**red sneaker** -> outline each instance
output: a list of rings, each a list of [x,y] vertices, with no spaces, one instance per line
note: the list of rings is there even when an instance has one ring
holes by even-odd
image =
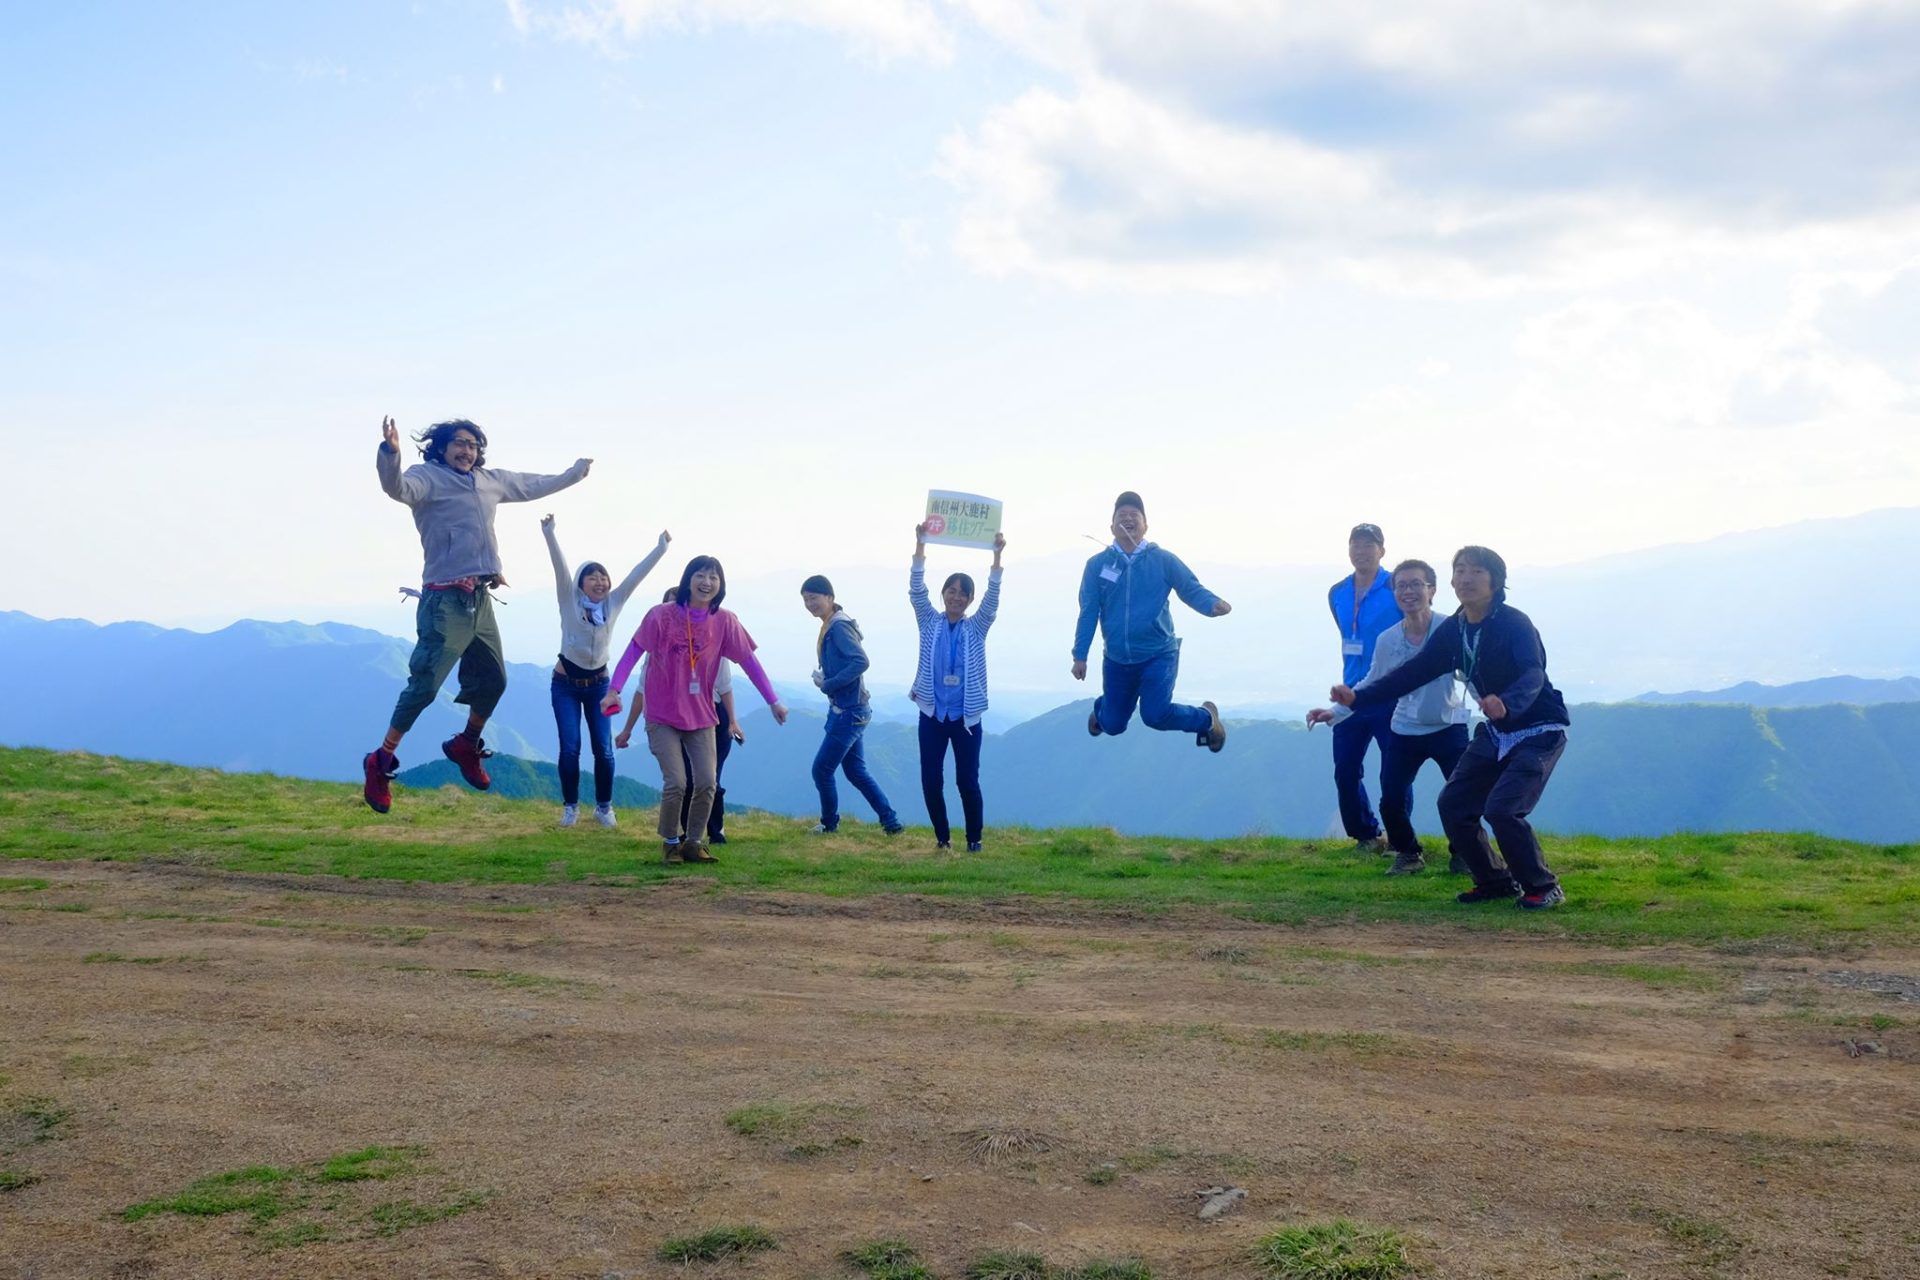
[[[390,780],[399,772],[399,760],[384,747],[366,755],[363,759],[364,780],[363,797],[367,805],[377,813],[384,814],[389,812],[391,803]]]
[[[494,754],[485,747],[484,739],[469,739],[463,734],[456,734],[442,744],[443,754],[458,766],[465,781],[476,789],[485,791],[490,788],[491,780],[482,761]]]

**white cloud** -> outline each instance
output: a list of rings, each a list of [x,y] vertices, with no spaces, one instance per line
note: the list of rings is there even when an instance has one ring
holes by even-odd
[[[815,29],[844,38],[860,56],[882,62],[908,57],[946,63],[952,57],[953,35],[929,0],[587,0],[580,4],[547,5],[537,0],[505,0],[511,21],[522,33],[539,30],[563,39],[577,40],[612,50],[622,41],[634,41],[656,31],[703,29],[726,24],[755,28],[787,26]]]

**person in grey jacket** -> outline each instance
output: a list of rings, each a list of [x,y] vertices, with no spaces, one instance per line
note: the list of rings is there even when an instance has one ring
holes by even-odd
[[[863,736],[872,714],[863,676],[869,665],[857,623],[835,601],[831,582],[823,575],[812,575],[801,587],[804,608],[822,623],[816,646],[818,663],[812,679],[829,700],[827,720],[821,745],[811,768],[821,804],[821,821],[812,829],[815,834],[833,834],[839,825],[839,811],[835,772],[839,768],[873,808],[886,834],[893,835],[904,829],[902,823],[864,761]]]
[[[382,746],[363,757],[365,802],[379,814],[390,811],[390,781],[400,768],[395,749],[457,666],[461,688],[455,701],[469,706],[468,726],[441,745],[444,754],[459,767],[468,784],[483,790],[490,786],[482,729],[505,691],[505,665],[489,591],[505,583],[493,524],[498,504],[535,500],[571,486],[586,476],[593,460],[582,458],[560,475],[537,475],[485,467],[486,434],[464,418],[438,423],[412,437],[424,461],[401,471],[399,433],[392,418],[385,418],[376,462],[381,487],[391,498],[411,508],[426,559],[416,614],[418,640],[409,661],[409,679],[397,701]]]
[[[1393,706],[1383,749],[1380,811],[1389,846],[1396,856],[1387,875],[1411,875],[1425,869],[1424,852],[1411,823],[1412,783],[1425,761],[1438,763],[1443,779],[1450,775],[1468,746],[1469,712],[1462,687],[1450,669],[1398,700]],[[1431,610],[1438,576],[1424,560],[1404,560],[1393,569],[1390,578],[1394,599],[1403,616],[1400,624],[1379,632],[1375,639],[1369,673],[1353,687],[1365,689],[1421,651],[1436,624]],[[1353,713],[1345,706],[1312,710],[1306,715],[1309,726],[1324,723],[1339,724]],[[1467,869],[1457,856],[1450,861],[1449,872],[1457,875]]]

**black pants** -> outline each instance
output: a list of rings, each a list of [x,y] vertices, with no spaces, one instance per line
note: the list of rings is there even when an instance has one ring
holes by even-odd
[[[1527,817],[1535,807],[1566,745],[1565,731],[1541,734],[1518,743],[1502,761],[1490,730],[1482,724],[1439,796],[1438,807],[1452,853],[1465,860],[1476,885],[1506,891],[1517,883],[1527,891],[1543,891],[1557,884]],[[1504,862],[1493,855],[1481,817],[1492,829]]]
[[[1423,852],[1412,824],[1410,811],[1412,783],[1423,765],[1430,760],[1439,764],[1443,779],[1449,777],[1468,746],[1469,736],[1466,725],[1455,725],[1429,733],[1405,735],[1390,730],[1383,745],[1380,775],[1381,788],[1380,815],[1390,847],[1395,853],[1416,854]]]
[[[710,841],[724,832],[724,787],[719,784],[733,741],[730,731],[731,721],[724,703],[715,702],[715,707],[718,723],[715,728],[716,754],[716,790],[707,823],[706,838]],[[681,801],[681,827],[684,832],[691,805],[691,787]],[[683,747],[682,754],[690,778],[692,775],[692,764]],[[693,832],[686,832],[688,838],[695,838]]]
[[[937,842],[950,843],[951,833],[945,797],[944,766],[947,745],[951,743],[955,760],[957,784],[963,807],[967,843],[972,844],[981,842],[983,827],[983,800],[979,780],[979,767],[983,730],[978,722],[969,730],[964,719],[938,720],[923,713],[919,717],[918,740],[923,795]]]

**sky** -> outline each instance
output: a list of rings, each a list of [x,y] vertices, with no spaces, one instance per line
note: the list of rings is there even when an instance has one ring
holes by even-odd
[[[519,599],[508,656],[534,662],[550,592],[537,518],[551,509],[571,554],[630,563],[669,528],[676,556],[716,553],[744,580],[903,563],[927,488],[961,489],[1005,500],[1009,559],[1085,556],[1122,488],[1144,494],[1155,539],[1229,577],[1289,565],[1344,572],[1345,530],[1362,519],[1387,528],[1390,558],[1485,542],[1530,567],[1913,503],[1920,484],[1920,4],[1903,0],[1342,0],[435,0],[302,6],[210,3],[16,6],[0,67],[0,447],[10,484],[0,515],[0,609],[208,628],[242,617],[346,620],[409,634],[394,588],[420,571],[414,527],[373,478],[382,414],[409,430],[459,415],[485,426],[494,465],[544,473],[593,457],[588,481],[533,508],[503,507],[499,534]]]

